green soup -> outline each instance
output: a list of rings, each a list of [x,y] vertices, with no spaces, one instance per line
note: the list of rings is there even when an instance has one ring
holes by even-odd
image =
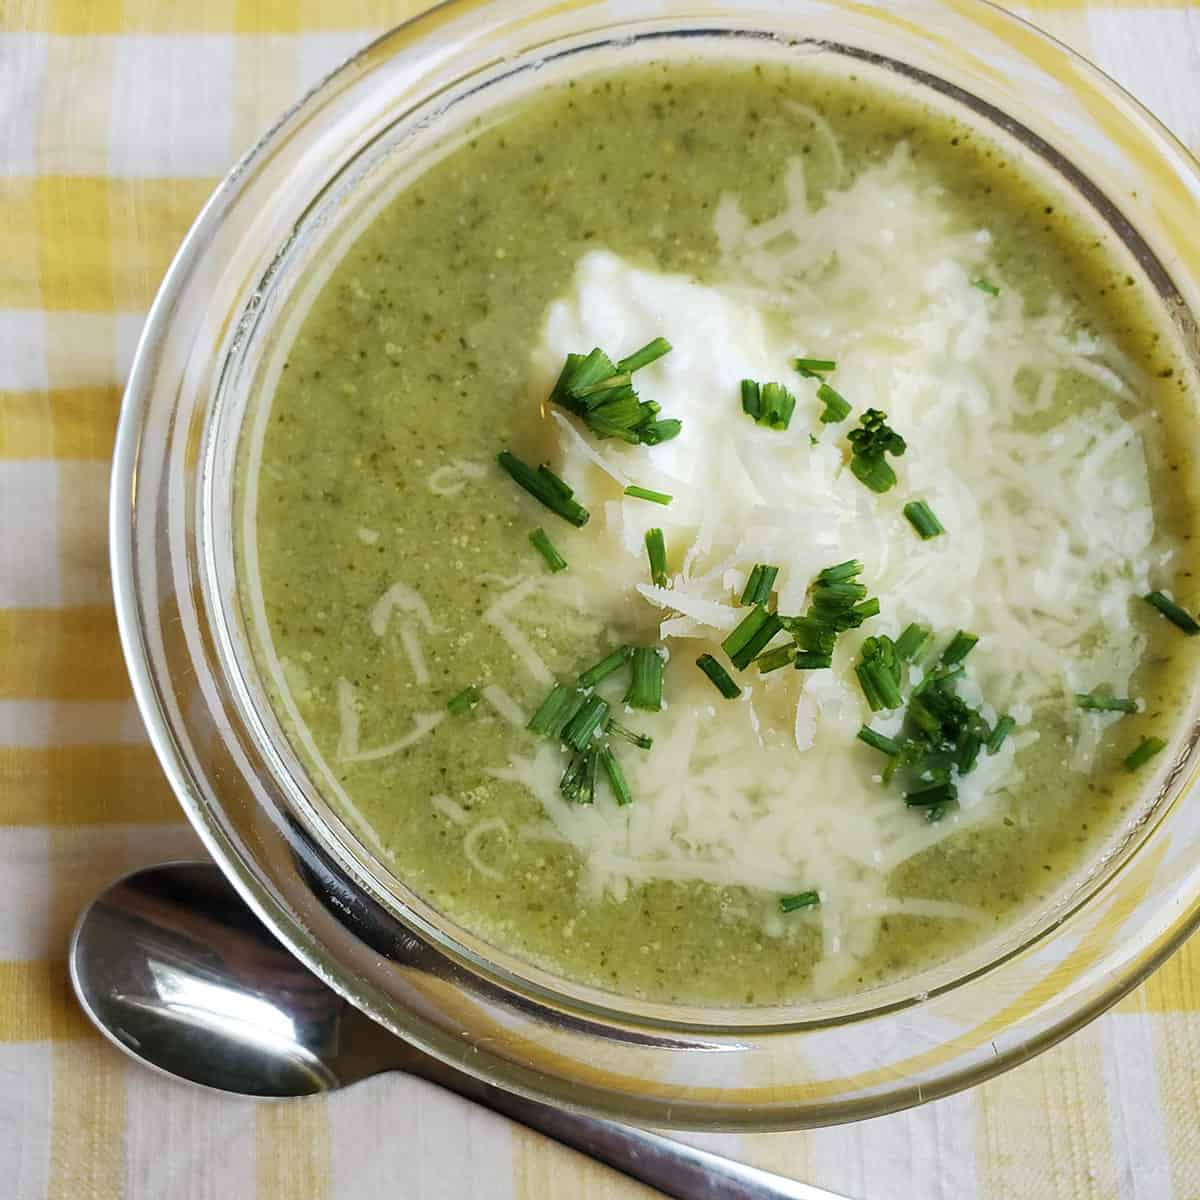
[[[658,63],[551,88],[467,136],[389,203],[336,266],[291,345],[254,461],[257,573],[245,576],[246,599],[265,619],[260,657],[279,666],[277,701],[291,733],[302,723],[330,775],[329,797],[393,872],[443,914],[494,945],[571,980],[655,1000],[757,1005],[862,990],[948,958],[1002,931],[1092,864],[1169,753],[1128,770],[1124,760],[1147,738],[1175,735],[1194,664],[1189,639],[1140,597],[1161,588],[1185,607],[1196,600],[1188,548],[1194,517],[1184,447],[1185,381],[1123,262],[1078,214],[974,129],[864,81],[781,67]],[[666,332],[675,348],[633,380],[683,432],[658,446],[607,439],[548,397],[566,355],[602,346],[615,360]],[[880,611],[834,637],[830,665],[796,669],[789,630],[773,641],[780,669],[737,668],[721,645],[754,608],[741,602],[754,564],[779,568],[762,610],[791,618],[820,610],[820,570],[857,558],[853,603],[877,598]],[[621,647],[656,648],[666,661],[661,712],[627,705],[630,663],[579,695],[654,744],[643,750],[602,725],[578,754],[524,727],[550,693]],[[502,450],[561,474],[591,517],[578,529],[522,490],[496,462]],[[875,492],[856,476],[853,431],[875,407],[908,445],[882,454],[897,483]],[[930,633],[924,658],[884,667],[904,699],[872,708],[856,667],[883,657],[911,624]],[[781,384],[796,405],[786,430],[758,424],[741,407],[740,374]],[[954,749],[921,757],[914,692],[948,705]],[[648,528],[663,529],[667,576],[656,590],[643,543]],[[959,628],[979,637],[957,676],[938,660]],[[926,541],[903,511],[921,499],[944,529]],[[741,692],[727,700],[695,663],[707,653]],[[572,764],[597,774],[592,798],[558,782]],[[568,567],[553,573],[529,539],[540,526]],[[673,495],[668,506],[623,495],[624,481]],[[631,802],[605,773],[604,746],[620,768]],[[912,745],[912,761],[893,774],[891,750]],[[837,364],[798,372],[793,356]]]

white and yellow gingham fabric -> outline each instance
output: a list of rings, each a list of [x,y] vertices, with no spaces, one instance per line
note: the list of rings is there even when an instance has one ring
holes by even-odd
[[[130,867],[199,853],[146,746],[122,664],[110,601],[105,534],[107,469],[120,393],[144,315],[175,247],[216,180],[301,91],[373,34],[424,6],[415,0],[0,0],[0,1198],[28,1200],[420,1200],[638,1197],[647,1190],[429,1086],[393,1075],[317,1100],[263,1106],[211,1096],[142,1071],[92,1033],[73,1005],[63,964],[67,935],[78,909],[107,882]],[[1055,1050],[977,1090],[893,1118],[813,1133],[703,1138],[708,1146],[866,1200],[1076,1200],[1081,1197],[1192,1200],[1200,1195],[1200,948],[1180,954],[1125,1004]],[[1044,0],[1027,14],[1109,70],[1200,152],[1200,8],[1196,0],[1165,4]]]

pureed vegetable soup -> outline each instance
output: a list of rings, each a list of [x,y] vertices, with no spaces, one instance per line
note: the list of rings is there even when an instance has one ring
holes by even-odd
[[[995,934],[1088,867],[1166,757],[1153,756],[1177,731],[1194,662],[1188,412],[1182,372],[1124,264],[1062,196],[1046,194],[981,133],[854,77],[699,62],[648,65],[555,87],[471,132],[376,217],[326,282],[289,351],[260,442],[246,451],[253,540],[244,547],[244,600],[259,617],[283,723],[328,769],[329,797],[394,872],[444,914],[502,948],[574,980],[649,999],[756,1005],[857,991],[945,959]]]

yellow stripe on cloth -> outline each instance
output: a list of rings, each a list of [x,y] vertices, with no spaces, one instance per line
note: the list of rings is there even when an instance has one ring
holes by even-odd
[[[283,1104],[263,1104],[256,1109],[256,1200],[326,1200],[330,1193],[331,1171],[331,1149],[327,1102],[323,1095]]]
[[[111,33],[222,33],[253,32],[283,34],[391,27],[431,6],[420,0],[206,0],[202,3],[184,3],[179,0],[49,0],[40,11],[30,14],[23,23],[26,28],[38,28],[57,34],[84,35]]]
[[[81,1011],[71,989],[65,960],[0,961],[0,1043],[71,1040],[98,1036]]]
[[[155,824],[182,821],[182,814],[150,746],[86,746],[34,748],[20,747],[0,748],[0,825],[57,827],[115,824]]]
[[[1102,1053],[1098,1028],[1093,1024],[1051,1050],[989,1082],[975,1092],[979,1126],[977,1151],[980,1200],[1010,1200],[1018,1196],[1091,1200],[1108,1200],[1117,1195],[1116,1170],[1105,1102]]]
[[[62,460],[106,460],[111,457],[122,394],[121,386],[115,385],[59,389],[42,392],[0,392],[0,459],[56,458]]]
[[[68,175],[0,176],[0,209],[6,217],[0,228],[0,259],[6,267],[0,274],[0,308],[90,312],[141,311],[148,308],[181,239],[218,181],[211,178],[179,179],[122,179]],[[39,247],[35,256],[28,247]]]
[[[46,1200],[102,1200],[121,1197],[125,1190],[126,1158],[125,1121],[127,1060],[115,1047],[98,1039],[84,1042],[55,1043],[53,1054],[52,1119],[49,1179]]]
[[[0,610],[0,699],[115,700],[129,697],[131,690],[117,635],[115,615],[110,607],[97,606],[61,609],[25,608]]]

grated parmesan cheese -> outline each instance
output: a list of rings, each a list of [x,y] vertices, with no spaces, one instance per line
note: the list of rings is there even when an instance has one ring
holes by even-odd
[[[559,468],[592,512],[588,559],[575,576],[609,618],[637,607],[668,644],[685,638],[668,669],[669,708],[654,718],[654,751],[623,758],[637,804],[568,805],[558,793],[558,748],[544,745],[491,772],[524,787],[542,803],[554,837],[573,844],[585,865],[585,888],[617,897],[650,880],[697,880],[766,892],[764,931],[780,933],[773,894],[817,887],[825,954],[817,984],[830,987],[872,948],[881,918],[899,912],[978,922],[979,913],[923,898],[889,896],[886,875],[907,858],[996,813],[998,799],[1021,779],[1016,757],[1038,734],[1022,730],[960,782],[960,808],[936,826],[918,822],[893,793],[871,782],[879,761],[854,736],[871,716],[852,677],[862,637],[900,631],[913,620],[945,634],[962,627],[981,635],[962,692],[994,722],[999,707],[1025,725],[1042,705],[1057,704],[1076,725],[1073,767],[1089,770],[1104,719],[1063,703],[1102,682],[1123,694],[1145,646],[1130,620],[1130,604],[1172,553],[1154,534],[1142,428],[1118,407],[1139,383],[1128,363],[1098,340],[1072,332],[1065,303],[1052,295],[1035,316],[991,260],[987,230],[963,230],[901,148],[811,209],[800,160],[788,166],[786,209],[756,227],[726,197],[714,219],[726,284],[645,271],[601,249],[581,258],[570,293],[550,309],[535,360],[543,398],[567,354],[596,345],[624,354],[654,333],[668,337],[675,350],[638,374],[641,392],[684,421],[681,436],[653,449],[597,441],[558,411],[551,415]],[[801,612],[811,580],[822,567],[853,557],[866,563],[863,580],[883,604],[881,615],[839,641],[832,671],[770,674],[737,704],[719,703],[692,663],[739,621],[738,590],[755,562],[776,563],[779,611]],[[883,497],[865,489],[845,468],[844,435],[869,406],[882,408],[910,448],[896,464],[901,484]],[[786,432],[762,429],[741,414],[738,384],[742,378],[784,381],[799,399]],[[855,408],[841,426],[821,426],[815,381],[800,380],[790,364],[797,355],[837,358],[836,386]],[[522,582],[486,613],[532,677],[548,684],[549,672],[507,616],[533,589]],[[644,534],[662,527],[675,573],[665,589],[646,582]],[[914,537],[900,509],[912,497],[927,500],[948,534],[927,542]],[[1057,391],[1066,378],[1088,381],[1092,396],[1085,410],[1052,423]],[[619,494],[626,478],[675,497],[668,508],[648,505]],[[981,276],[1001,284],[998,297],[971,286]]]

